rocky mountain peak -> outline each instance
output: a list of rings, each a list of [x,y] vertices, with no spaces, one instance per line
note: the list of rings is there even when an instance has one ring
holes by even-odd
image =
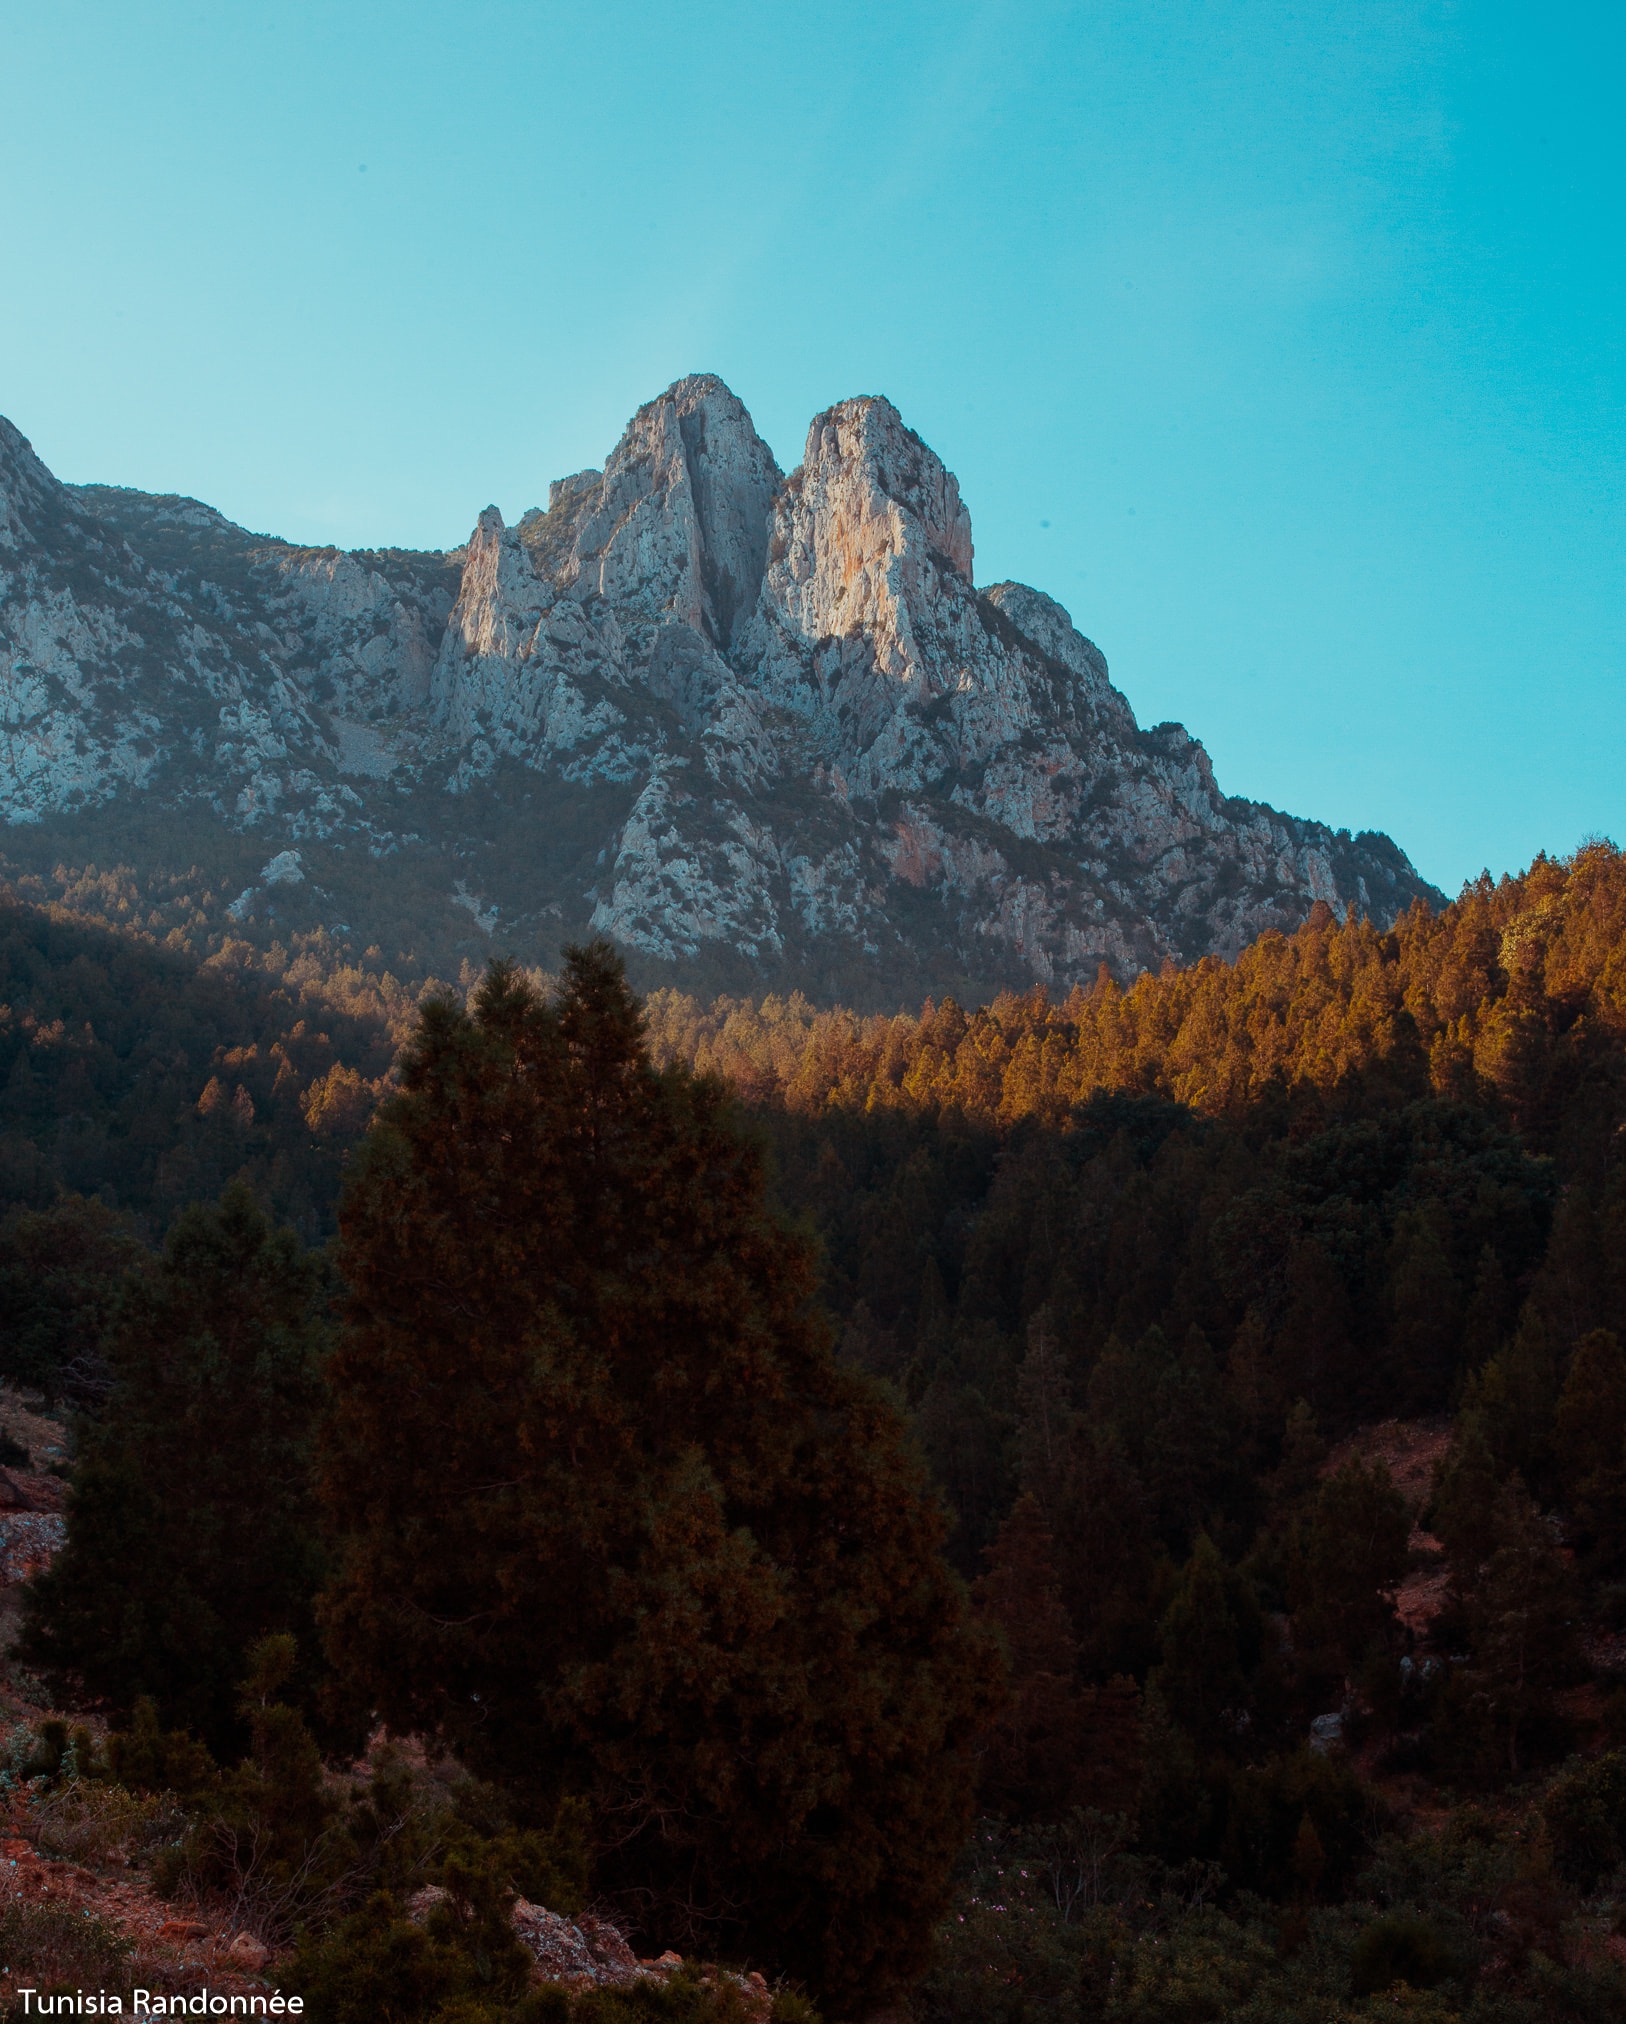
[[[11,425],[0,423],[0,809],[11,824],[37,824],[43,864],[71,863],[121,848],[135,797],[149,837],[172,829],[179,864],[232,857],[232,932],[329,915],[379,941],[398,906],[401,941],[450,966],[495,944],[542,963],[584,930],[608,933],[656,973],[735,988],[787,983],[860,1002],[1090,979],[1103,961],[1124,977],[1165,957],[1233,952],[1265,927],[1293,927],[1318,902],[1387,919],[1428,889],[1388,838],[1345,834],[1222,795],[1202,746],[1178,725],[1141,731],[1099,652],[1052,597],[1021,583],[974,587],[972,526],[955,477],[883,397],[843,400],[813,419],[800,467],[784,478],[741,402],[715,375],[693,375],[637,410],[603,467],[558,480],[515,527],[489,506],[462,549],[446,554],[308,549],[246,533],[196,501],[58,484]],[[297,848],[302,878],[241,878]]]
[[[939,596],[941,572],[952,571],[970,585],[973,555],[970,521],[954,478],[884,398],[841,401],[812,421],[802,464],[777,497],[770,536],[765,606],[806,641],[866,639],[873,647],[873,664],[881,674],[904,683],[929,686],[929,673],[914,637],[911,619]]]
[[[492,504],[481,512],[465,548],[460,590],[451,615],[445,647],[458,639],[465,651],[478,654],[507,653],[516,645],[513,626],[516,615],[538,602],[531,587],[535,574],[517,530],[507,530],[500,510]],[[448,656],[443,646],[441,665],[448,665]]]
[[[1107,663],[1099,649],[1076,629],[1068,612],[1057,600],[1026,585],[1008,581],[987,586],[981,594],[1049,657],[1071,670],[1094,696],[1122,701],[1110,687]]]
[[[802,469],[837,491],[844,488],[889,501],[901,516],[917,524],[927,545],[943,562],[969,580],[973,570],[971,519],[960,497],[957,480],[932,450],[903,421],[896,407],[884,397],[859,397],[842,401],[814,419],[809,431]]]
[[[37,456],[28,440],[6,419],[0,416],[0,547],[15,549],[23,542],[38,542],[74,508],[71,496]]]
[[[972,528],[954,477],[884,399],[871,397],[840,402],[813,420],[804,459],[775,499],[767,569],[756,619],[743,644],[766,696],[806,721],[816,745],[853,789],[865,795],[942,780],[979,756],[987,738],[1012,736],[1029,718],[1028,673],[988,647],[986,618],[972,585]]]
[[[740,400],[713,374],[684,377],[636,413],[604,468],[595,497],[580,494],[583,512],[562,580],[582,594],[648,618],[671,616],[719,647],[730,644],[738,618],[754,608],[766,558],[768,512],[782,475]],[[550,499],[550,513],[572,502]]]

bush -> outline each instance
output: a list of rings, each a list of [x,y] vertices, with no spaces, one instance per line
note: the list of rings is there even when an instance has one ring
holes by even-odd
[[[150,1793],[172,1793],[183,1797],[202,1790],[214,1775],[215,1767],[207,1749],[183,1731],[164,1731],[154,1702],[146,1696],[136,1701],[129,1730],[112,1733],[108,1742],[108,1762],[113,1779],[123,1785]]]
[[[528,1987],[531,1959],[507,1925],[507,1897],[465,1871],[461,1890],[434,1907],[421,1923],[406,1917],[397,1901],[383,1893],[319,1937],[302,1943],[283,1985],[304,1995],[311,2015],[323,2024],[746,2024],[751,2010],[735,1982],[687,1968],[669,1979],[572,1995],[559,1986]],[[788,1991],[775,1999],[772,2024],[821,2024],[817,2012],[801,1997]]]
[[[1234,2014],[1269,1981],[1276,1963],[1274,1951],[1262,1936],[1211,1910],[1198,1910],[1181,1919],[1168,1934],[1142,1934],[1125,1962],[1108,2015],[1124,2024],[1202,2024]]]
[[[1368,1997],[1403,1983],[1414,1989],[1432,1989],[1459,1971],[1460,1965],[1446,1937],[1428,1920],[1413,1913],[1397,1912],[1381,1916],[1363,1929],[1350,1952],[1351,1982],[1357,1996]]]
[[[41,1988],[61,1984],[73,1987],[114,1987],[132,1953],[129,1943],[113,1928],[64,1904],[15,1902],[0,1908],[0,1960],[13,1984],[32,1978]]]
[[[177,1837],[186,1819],[173,1799],[154,1794],[137,1793],[115,1784],[74,1779],[35,1799],[32,1810],[35,1843],[45,1854],[90,1867],[107,1866],[140,1856]]]
[[[1052,1905],[1012,1890],[994,1902],[974,1897],[961,1903],[939,1929],[933,1958],[916,2000],[925,2024],[1047,2024],[1050,2019],[1072,2014],[1086,1950],[1084,1930],[1064,1923]]]
[[[1552,1783],[1541,1804],[1541,1814],[1551,1845],[1554,1863],[1563,1878],[1587,1895],[1626,1858],[1626,1751],[1612,1750],[1594,1761],[1572,1764]]]
[[[405,2024],[432,2016],[454,1997],[471,1992],[469,1967],[441,1937],[406,1918],[393,1898],[381,1893],[325,1933],[302,1944],[284,1978],[284,1987],[305,1997],[309,2013],[327,2024]]]
[[[750,2013],[739,1990],[732,1982],[720,1981],[707,1987],[695,1973],[685,1970],[665,1982],[638,1983],[624,1990],[594,1990],[578,1998],[571,2008],[571,2024],[744,2024]]]

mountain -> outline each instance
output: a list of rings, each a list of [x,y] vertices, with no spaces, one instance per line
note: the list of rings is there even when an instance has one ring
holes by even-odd
[[[319,927],[442,971],[498,947],[546,963],[567,939],[602,931],[624,947],[641,982],[673,977],[699,987],[800,986],[818,997],[877,1004],[927,990],[971,996],[1238,950],[1264,929],[1296,926],[1317,902],[1386,922],[1431,889],[1387,836],[1339,831],[1220,793],[1204,748],[1176,723],[1140,730],[1097,649],[1044,593],[1015,583],[975,586],[971,524],[954,477],[884,398],[847,399],[814,418],[800,467],[785,477],[739,400],[714,376],[684,378],[637,412],[603,469],[564,478],[513,528],[487,507],[460,552],[316,550],[249,533],[193,500],[57,482],[14,428],[0,420],[0,801],[7,861],[32,872],[114,861],[191,883],[247,937]]]

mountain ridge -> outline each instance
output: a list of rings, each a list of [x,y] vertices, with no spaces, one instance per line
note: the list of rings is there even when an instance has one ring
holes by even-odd
[[[1220,793],[1205,749],[1178,724],[1141,729],[1100,653],[1053,598],[1022,584],[975,585],[972,523],[952,473],[882,396],[842,400],[813,419],[801,465],[786,475],[725,383],[702,373],[640,407],[602,469],[571,474],[512,527],[488,506],[460,551],[311,548],[246,532],[200,501],[109,486],[62,486],[9,423],[0,422],[0,807],[10,859],[109,853],[196,863],[223,887],[244,933],[321,928],[374,941],[407,931],[442,969],[497,946],[542,963],[584,932],[609,934],[645,981],[803,987],[822,997],[1060,985],[1239,949],[1265,929],[1294,927],[1319,902],[1386,923],[1417,899],[1440,899],[1388,837],[1343,832]]]

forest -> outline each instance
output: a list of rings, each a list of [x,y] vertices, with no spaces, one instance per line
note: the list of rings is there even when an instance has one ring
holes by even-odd
[[[1406,2018],[1520,2024],[1626,2017],[1626,862],[1600,843],[1378,928],[1320,907],[1300,931],[1160,976],[863,1018],[792,999],[633,998],[608,950],[577,951],[560,976],[404,977],[324,936],[254,947],[199,905],[188,926],[104,872],[53,904],[13,891],[0,914],[0,1377],[75,1423],[66,1547],[25,1594],[12,1693],[63,1718],[14,1745],[14,1779],[174,1811],[154,1871],[201,1894],[248,1890],[320,2017],[417,2020],[726,2015],[724,1984],[585,1998],[524,1989],[503,1942],[505,1902],[611,1906],[645,1943],[768,1972],[779,2018],[907,2016],[922,2024]],[[441,1894],[427,1924],[403,1909],[427,1883]]]

